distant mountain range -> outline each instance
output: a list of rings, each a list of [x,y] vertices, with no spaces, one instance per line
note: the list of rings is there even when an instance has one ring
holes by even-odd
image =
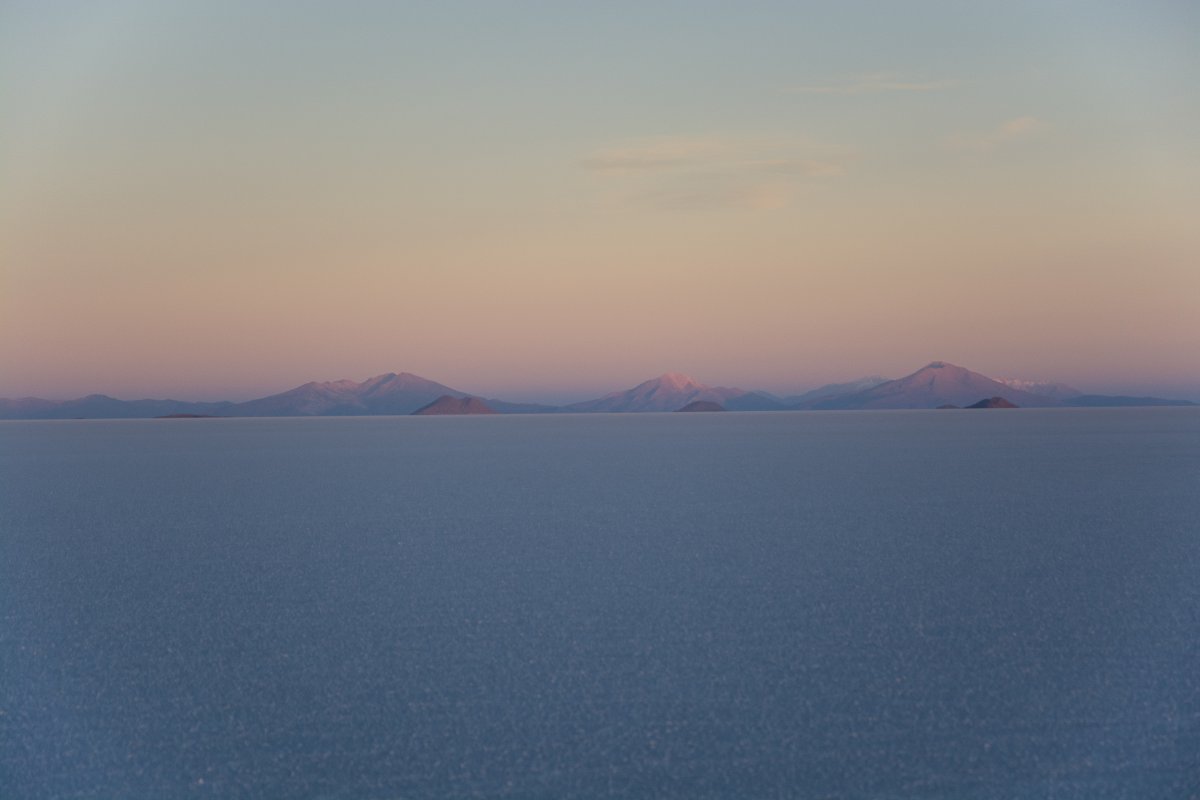
[[[570,412],[598,412],[619,413],[632,412],[675,411],[697,401],[706,401],[718,404],[727,410],[785,410],[788,405],[768,394],[735,388],[706,386],[681,373],[668,373],[644,382],[628,390],[610,393],[598,399],[565,406],[563,410]]]
[[[1037,395],[1005,384],[978,373],[941,361],[935,361],[906,377],[881,383],[862,390],[819,399],[806,406],[813,409],[911,409],[934,408],[943,405],[969,406],[982,399],[1000,396],[1021,407],[1037,407],[1063,405],[1062,401]]]
[[[234,405],[227,413],[236,416],[330,416],[395,415],[409,414],[443,396],[462,398],[467,394],[430,380],[408,373],[388,373],[357,383],[347,380],[320,383],[311,382],[282,393]]]
[[[696,403],[714,404],[732,411],[829,410],[874,409],[930,409],[942,406],[968,406],[989,398],[1001,398],[1020,407],[1092,407],[1196,405],[1186,400],[1085,394],[1064,384],[995,379],[942,361],[935,361],[907,376],[892,381],[876,375],[847,383],[827,385],[801,395],[780,398],[767,392],[706,385],[680,373],[667,373],[626,390],[613,392],[593,400],[562,406],[516,403],[479,397],[409,373],[386,373],[358,383],[350,380],[307,383],[284,392],[245,402],[193,402],[173,400],[143,400],[125,401],[99,394],[59,403],[38,398],[0,399],[0,419],[144,418],[188,415],[234,417],[405,415],[436,403],[428,413],[487,413],[484,408],[499,413],[620,413],[675,411]]]
[[[193,402],[174,400],[153,400],[149,399],[125,401],[101,394],[93,394],[81,398],[58,402],[38,398],[0,399],[0,419],[65,419],[88,418],[144,418],[184,414],[215,416],[230,416],[236,404],[229,402]]]
[[[784,398],[783,402],[791,408],[807,408],[819,402],[837,397],[872,388],[888,381],[890,379],[877,375],[862,378],[856,381],[841,383],[828,384],[800,395]]]

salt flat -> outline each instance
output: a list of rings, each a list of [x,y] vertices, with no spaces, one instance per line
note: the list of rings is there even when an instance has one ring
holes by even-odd
[[[1200,788],[1200,409],[1163,409],[450,417],[0,422],[0,796],[27,798],[873,797],[972,798],[1190,797]]]

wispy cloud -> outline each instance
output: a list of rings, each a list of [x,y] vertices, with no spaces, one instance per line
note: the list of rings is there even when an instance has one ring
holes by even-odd
[[[1045,130],[1047,123],[1032,116],[1022,116],[1007,121],[989,131],[973,133],[962,133],[953,135],[946,140],[946,145],[955,150],[980,153],[990,152],[1003,146],[1033,138]]]
[[[926,92],[946,90],[962,85],[960,80],[944,79],[920,81],[908,80],[894,73],[881,72],[853,76],[834,82],[812,85],[789,86],[783,90],[788,93],[836,95],[849,95],[892,92]]]
[[[701,211],[725,209],[741,209],[759,211],[775,210],[789,206],[795,199],[798,188],[793,182],[764,179],[752,180],[730,176],[710,176],[705,178],[693,177],[668,183],[664,185],[656,185],[625,198],[629,202],[639,205],[648,205],[675,211]]]
[[[736,207],[758,209],[780,208],[789,204],[801,182],[837,178],[845,173],[853,156],[846,149],[820,145],[799,137],[714,136],[656,137],[625,141],[594,151],[579,162],[584,169],[609,177],[642,201],[670,208],[689,208]]]
[[[629,141],[617,146],[598,150],[582,160],[582,166],[592,170],[615,173],[653,171],[686,168],[726,157],[736,148],[720,137],[677,137],[659,137]]]
[[[794,137],[781,138],[733,136],[669,136],[630,140],[594,151],[579,162],[586,169],[603,173],[618,174],[720,170],[756,170],[825,177],[844,174],[846,153],[841,149],[818,145],[805,139]]]
[[[846,174],[846,162],[833,159],[814,159],[784,159],[774,160],[748,161],[744,162],[744,167],[748,170],[754,170],[786,176],[809,177],[837,177]]]

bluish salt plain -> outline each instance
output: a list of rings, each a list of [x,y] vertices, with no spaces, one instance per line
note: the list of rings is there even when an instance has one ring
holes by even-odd
[[[517,417],[0,422],[0,797],[7,798],[1111,798],[1200,797],[1200,413],[1193,409],[1054,410]]]

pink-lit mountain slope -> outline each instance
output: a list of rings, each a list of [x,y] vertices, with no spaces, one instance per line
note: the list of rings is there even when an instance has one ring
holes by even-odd
[[[802,409],[812,408],[817,404],[835,397],[839,397],[873,388],[890,380],[881,376],[875,375],[848,382],[827,384],[799,395],[789,396],[781,399],[789,408]]]
[[[929,409],[944,405],[968,406],[982,399],[1001,396],[1021,407],[1040,407],[1060,405],[1058,400],[1033,394],[1007,385],[986,376],[946,362],[936,361],[910,375],[863,390],[822,400],[809,407],[816,409]]]
[[[1033,381],[1017,379],[996,378],[997,381],[1009,387],[1042,397],[1058,400],[1068,400],[1084,395],[1081,391],[1064,383],[1049,381]]]
[[[347,415],[408,414],[444,395],[463,397],[465,393],[409,373],[387,373],[358,383],[348,380],[307,383],[282,393],[234,405],[226,414],[232,416],[328,416]]]
[[[698,400],[714,402],[730,410],[779,410],[785,406],[765,393],[747,391],[739,388],[711,387],[698,382],[686,375],[671,372],[644,382],[630,389],[611,393],[597,399],[573,404],[565,407],[565,411],[622,413],[631,412],[661,412],[674,411]]]

